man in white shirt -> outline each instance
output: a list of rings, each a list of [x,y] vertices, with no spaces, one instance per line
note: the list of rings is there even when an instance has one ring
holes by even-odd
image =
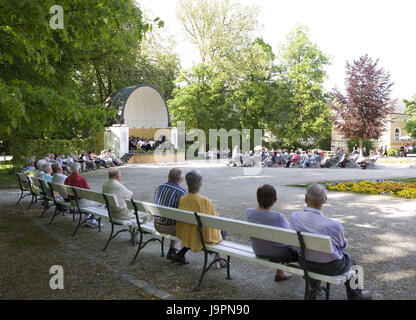
[[[108,150],[108,156],[111,158],[113,163],[118,166],[122,164],[120,160],[116,157],[114,153],[112,153],[112,150]]]
[[[52,174],[52,183],[59,184],[64,184],[67,177],[67,175],[63,174],[63,170],[61,166],[58,162],[57,162],[52,165],[53,176]]]
[[[126,199],[130,199],[134,197],[134,193],[126,188],[123,184],[120,183],[121,177],[120,169],[114,168],[109,170],[109,180],[103,184],[102,189],[103,193],[111,194],[115,195],[118,201],[119,206],[116,208],[111,208],[111,212],[112,218],[116,219],[127,220],[134,218],[134,214],[133,211],[129,210],[125,202]]]

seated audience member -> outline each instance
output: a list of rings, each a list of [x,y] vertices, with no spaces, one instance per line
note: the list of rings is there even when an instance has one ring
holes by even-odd
[[[339,167],[344,168],[347,166],[356,162],[360,155],[361,154],[357,151],[353,151],[349,157],[345,157],[343,161],[341,161],[338,165]]]
[[[317,184],[313,184],[308,187],[305,197],[305,201],[308,207],[301,211],[295,211],[290,217],[290,222],[291,228],[297,231],[305,232],[324,235],[331,237],[334,249],[334,253],[328,254],[306,249],[305,255],[307,267],[309,271],[332,276],[343,274],[351,269],[356,263],[352,256],[344,251],[347,247],[348,242],[344,235],[344,229],[340,223],[325,216],[321,210],[327,199],[326,191],[323,186]],[[364,300],[371,299],[371,293],[360,289],[352,289],[348,281],[345,285],[348,299],[353,300]],[[316,298],[320,287],[320,281],[315,280],[311,280],[312,289],[311,294],[312,298]]]
[[[119,169],[115,168],[111,168],[108,173],[109,180],[103,184],[102,189],[103,193],[111,194],[115,195],[118,201],[118,208],[111,208],[112,218],[116,219],[125,220],[133,219],[135,217],[133,211],[128,209],[125,200],[130,199],[134,197],[134,193],[126,188],[121,182],[121,173]]]
[[[32,170],[32,171],[36,170],[35,165],[35,159],[31,158],[29,158],[26,163],[25,169],[24,167],[21,172],[23,174],[25,174],[26,171]]]
[[[45,162],[41,164],[41,169],[38,174],[37,178],[45,180],[47,182],[52,182],[52,175],[51,175],[53,171],[52,170],[51,163]]]
[[[249,222],[283,228],[290,229],[289,224],[285,217],[282,213],[270,211],[277,200],[277,196],[275,188],[269,185],[264,185],[257,189],[257,195],[258,209],[248,209],[246,215],[247,221]],[[253,250],[256,255],[261,258],[268,259],[273,262],[286,263],[298,261],[298,254],[296,248],[287,245],[261,239],[251,238]],[[289,279],[293,276],[277,268],[275,276],[275,281],[281,281]]]
[[[202,185],[202,174],[196,170],[192,170],[185,175],[185,177],[188,188],[188,194],[181,197],[178,208],[184,210],[212,215],[215,216],[219,216],[217,212],[209,199],[199,194],[200,189]],[[186,252],[190,249],[195,252],[201,251],[203,247],[197,227],[198,226],[178,221],[177,220],[176,229],[176,234],[178,238],[180,238],[184,247],[175,255],[171,259],[184,264],[190,263],[185,257]],[[211,228],[204,227],[203,230],[204,239],[205,243],[211,245],[219,243],[223,240],[220,230]],[[227,265],[222,260],[220,266],[224,266]],[[216,258],[220,258],[220,255],[216,253]]]
[[[71,151],[68,155],[68,157],[64,160],[64,164],[65,164],[69,167],[74,161],[74,156],[72,152]]]
[[[337,165],[342,156],[342,153],[340,152],[336,153],[333,156],[326,160],[324,164],[320,164],[320,167],[323,168],[329,168],[334,165]]]
[[[57,184],[65,184],[65,181],[68,176],[64,174],[64,172],[61,165],[60,166],[59,162],[55,162],[52,166],[53,173],[52,176],[52,183]],[[53,192],[55,193],[55,197],[61,197],[64,199],[68,198],[67,197],[67,194],[61,194],[57,192]]]
[[[106,168],[108,167],[105,161],[100,158],[96,155],[94,149],[90,154],[98,169],[99,167],[100,169],[100,165],[104,166]]]
[[[44,160],[47,162],[53,163],[55,162],[54,157],[54,155],[50,153],[49,153],[45,156]]]
[[[310,156],[310,157],[304,160],[302,164],[302,168],[310,167],[311,165],[315,165],[319,160],[319,156],[318,151],[314,151]]]
[[[368,157],[361,157],[357,159],[357,164],[359,164],[361,168],[362,169],[366,169],[369,163],[378,159],[379,155],[378,155],[377,151],[370,151],[370,156]]]
[[[52,172],[53,170],[52,179],[52,183],[59,184],[64,184],[68,176],[64,174],[62,167],[59,163],[60,162],[57,162],[52,165]]]
[[[154,198],[154,202],[155,204],[174,208],[178,208],[179,202],[182,196],[186,194],[186,190],[180,186],[183,179],[182,173],[180,169],[176,168],[172,168],[168,175],[168,182],[163,184],[159,185],[155,191]],[[169,219],[155,216],[154,221],[154,225],[156,230],[164,234],[168,234],[176,236],[176,221]],[[175,248],[176,244],[176,240],[170,240],[170,248],[167,255],[167,259],[171,259],[179,251]]]
[[[71,175],[66,179],[65,184],[66,185],[72,186],[89,190],[90,188],[85,178],[81,176],[80,175],[81,171],[81,167],[80,163],[76,162],[72,162],[70,167],[71,173]]]
[[[58,154],[55,155],[55,161],[58,162],[62,167],[63,161],[62,155],[58,153]]]
[[[44,163],[48,163],[45,159],[41,159],[37,161],[36,162],[36,167],[38,171],[37,175],[33,176],[35,177],[38,177],[39,172],[42,171],[42,166]]]
[[[290,165],[290,164],[295,165],[296,165],[299,160],[301,157],[301,151],[299,150],[297,150],[295,154],[291,157],[290,163],[288,167],[287,165],[288,168]]]
[[[40,160],[36,161],[35,162],[34,169],[29,169],[24,171],[24,175],[31,177],[37,177],[39,173],[40,169],[38,164]],[[43,163],[42,161],[41,163]]]
[[[84,167],[84,171],[86,171],[86,169],[91,170],[95,170],[94,163],[94,161],[91,161],[89,157],[85,151],[82,151],[81,154],[80,159],[80,163],[81,161]]]
[[[81,171],[81,166],[79,162],[73,162],[70,166],[71,174],[65,181],[65,185],[91,190],[85,178],[81,176],[80,177]],[[98,227],[98,223],[94,216],[89,215],[87,218],[86,225],[94,228]],[[85,199],[78,199],[80,207],[81,206],[88,206],[93,205],[90,203],[92,202]]]
[[[113,163],[111,157],[108,156],[108,154],[107,150],[103,150],[100,154],[99,158],[105,162],[107,166],[113,166]]]
[[[114,153],[112,153],[112,150],[108,150],[108,155],[112,160],[112,161],[116,166],[120,166],[122,164],[121,160],[116,157]]]

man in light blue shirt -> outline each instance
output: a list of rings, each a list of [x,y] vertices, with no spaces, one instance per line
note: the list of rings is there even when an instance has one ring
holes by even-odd
[[[292,229],[298,231],[331,236],[334,251],[330,254],[305,249],[305,256],[308,269],[310,271],[333,276],[342,274],[350,270],[356,263],[352,256],[343,251],[347,248],[348,242],[344,235],[344,229],[340,223],[325,216],[321,210],[327,199],[326,191],[322,185],[314,184],[308,187],[305,197],[305,201],[308,207],[301,211],[294,212],[290,217],[290,224]],[[371,299],[371,292],[358,289],[352,290],[348,281],[346,287],[348,299],[353,300],[364,300]],[[311,280],[312,292],[312,297],[316,297],[319,291],[321,281]]]
[[[36,170],[35,165],[35,160],[32,158],[28,159],[27,162],[26,167],[22,169],[21,173],[23,174],[27,171],[32,170]]]
[[[51,175],[53,171],[52,172],[51,164],[46,162],[41,165],[41,171],[39,171],[38,177],[36,178],[45,180],[47,182],[52,182],[52,175]]]

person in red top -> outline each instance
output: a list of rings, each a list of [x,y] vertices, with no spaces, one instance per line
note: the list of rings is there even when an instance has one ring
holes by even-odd
[[[73,162],[70,166],[71,171],[71,175],[65,180],[65,185],[73,186],[76,187],[90,190],[90,188],[85,178],[81,176],[80,175],[81,170],[81,166],[79,162]]]
[[[85,178],[81,176],[80,177],[81,170],[81,166],[79,162],[73,162],[70,166],[71,174],[65,181],[65,185],[91,190]],[[94,216],[89,215],[88,217],[87,215],[86,225],[92,227],[98,227],[98,223],[94,217]],[[88,200],[84,199],[79,199],[79,205],[82,206],[89,206],[90,204]]]

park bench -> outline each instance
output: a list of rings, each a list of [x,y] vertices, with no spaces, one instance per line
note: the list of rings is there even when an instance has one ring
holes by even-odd
[[[21,191],[20,197],[15,205],[18,205],[22,199],[26,197],[27,196],[32,196],[32,202],[33,200],[33,195],[32,190],[30,185],[30,181],[29,181],[27,176],[21,173],[16,172],[17,177],[18,181],[19,187]]]
[[[29,204],[26,210],[26,211],[30,210],[31,206],[38,201],[38,200],[43,198],[43,195],[41,194],[40,185],[37,178],[30,176],[26,176],[27,180],[30,190],[30,192],[32,196],[31,202]]]
[[[118,202],[115,196],[69,186],[49,184],[51,192],[55,191],[72,196],[72,200],[68,203],[54,195],[53,199],[54,203],[64,206],[69,206],[77,211],[79,215],[79,220],[73,234],[74,235],[79,227],[86,222],[88,218],[82,219],[82,214],[98,216],[100,226],[102,218],[108,219],[111,224],[111,232],[103,251],[107,248],[111,240],[115,238],[120,232],[130,232],[134,240],[137,231],[140,237],[137,250],[131,263],[135,262],[140,251],[151,241],[159,241],[161,245],[161,256],[164,256],[164,239],[174,239],[180,241],[177,237],[157,232],[152,222],[143,223],[143,220],[139,219],[139,212],[171,219],[195,225],[199,233],[204,255],[204,260],[200,276],[194,289],[200,290],[204,276],[217,261],[221,260],[227,263],[227,274],[226,279],[231,280],[230,263],[231,257],[289,272],[303,277],[305,281],[304,299],[310,299],[310,283],[312,279],[327,283],[325,287],[320,288],[325,291],[326,300],[330,298],[330,284],[343,284],[350,278],[355,275],[355,271],[349,271],[342,275],[334,276],[328,276],[309,271],[305,262],[305,249],[326,253],[333,253],[333,248],[331,238],[327,236],[290,230],[226,218],[161,206],[137,200],[125,200],[128,208],[134,210],[135,219],[127,220],[113,219],[111,215],[111,207],[118,207]],[[204,242],[203,227],[213,228],[227,231],[228,233],[271,241],[290,245],[300,248],[300,263],[286,265],[257,257],[250,246],[240,243],[224,240],[216,245],[209,245]],[[79,199],[84,199],[105,205],[105,207],[99,207],[91,205],[82,206]],[[227,259],[221,258],[216,258],[208,265],[209,254],[218,253],[227,256]],[[123,229],[114,234],[114,226],[126,226],[133,225],[137,230]],[[145,235],[157,236],[146,241],[142,238]]]
[[[327,236],[302,232],[296,232],[292,230],[258,224],[221,217],[214,216],[172,208],[157,205],[135,200],[125,200],[128,207],[137,211],[144,212],[153,215],[184,222],[197,226],[203,248],[204,258],[203,265],[199,279],[194,289],[199,291],[204,277],[211,267],[219,259],[215,259],[208,266],[208,255],[214,253],[219,253],[227,256],[227,260],[220,258],[227,263],[227,275],[226,279],[231,279],[230,272],[230,258],[232,257],[241,259],[250,262],[271,267],[302,276],[305,281],[305,299],[310,299],[310,281],[313,279],[322,281],[326,283],[326,287],[320,288],[326,292],[326,299],[330,298],[330,284],[343,284],[356,273],[352,271],[350,271],[342,275],[334,276],[328,276],[308,271],[305,261],[305,249],[328,253],[333,253],[333,248],[331,238]],[[202,231],[204,227],[208,227],[226,231],[230,234],[236,234],[291,245],[300,248],[300,263],[288,265],[272,262],[266,259],[258,258],[253,251],[251,246],[235,242],[225,240],[218,244],[214,245],[209,245],[205,243]],[[152,225],[147,224],[141,227],[146,228],[147,232],[157,234],[162,237],[170,237],[167,235],[157,233]],[[141,248],[140,247],[137,251],[133,261],[134,262]]]
[[[39,191],[37,193],[38,195],[41,199],[41,204],[44,208],[41,214],[40,218],[42,218],[45,212],[52,207],[56,205],[54,197],[52,192],[48,184],[45,180],[33,177],[29,177],[30,182],[31,181],[32,185],[37,187]]]
[[[109,237],[103,250],[104,252],[106,250],[110,242],[119,234],[123,232],[129,232],[133,240],[133,246],[135,246],[135,238],[136,232],[140,232],[141,239],[143,238],[143,234],[151,233],[144,228],[138,227],[145,225],[143,220],[139,218],[137,211],[135,211],[135,218],[126,220],[121,219],[117,219],[112,216],[112,212],[113,208],[117,208],[119,205],[115,195],[97,192],[85,189],[70,186],[66,186],[67,194],[72,197],[72,205],[76,210],[79,215],[78,223],[74,231],[73,236],[77,232],[78,228],[88,220],[88,215],[90,215],[98,217],[99,229],[101,233],[101,221],[102,219],[110,221],[111,227],[111,231]],[[85,206],[81,205],[80,198],[98,203],[105,206],[95,206],[92,204]],[[162,255],[164,255],[163,250],[163,241],[158,238],[154,238],[148,241],[157,241],[161,242],[162,248]],[[114,234],[114,230],[115,226],[119,226],[124,228]],[[82,214],[87,216],[82,222]],[[142,240],[139,246],[142,245]],[[125,228],[131,226],[131,228]]]
[[[55,210],[48,225],[52,224],[56,216],[60,213],[64,216],[65,207],[66,208],[72,213],[73,221],[75,221],[75,207],[72,206],[70,201],[65,200],[67,197],[67,190],[65,185],[52,183],[48,183],[49,188],[52,196],[55,207]]]

